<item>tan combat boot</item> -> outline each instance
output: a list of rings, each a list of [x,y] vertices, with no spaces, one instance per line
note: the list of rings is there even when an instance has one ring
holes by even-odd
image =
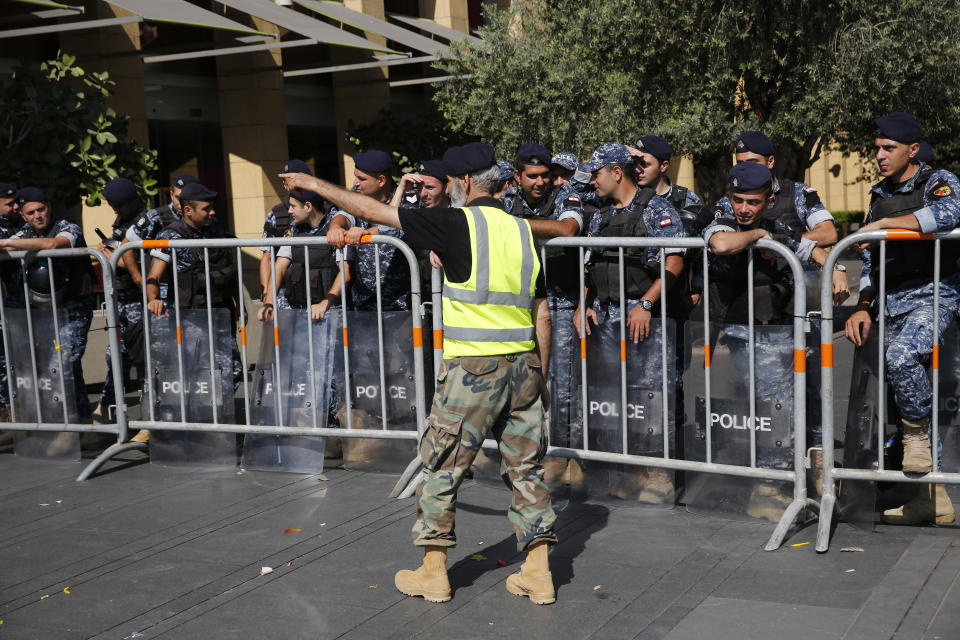
[[[506,581],[506,588],[512,594],[522,596],[528,596],[534,604],[551,604],[556,601],[555,590],[549,566],[548,556],[549,546],[545,541],[528,548],[525,562],[521,566],[520,571],[509,576]]]
[[[881,518],[883,522],[890,524],[910,525],[935,523],[940,524],[947,524],[955,521],[955,513],[951,500],[943,485],[921,485],[916,497],[901,507],[884,511]]]
[[[637,501],[642,504],[649,504],[653,505],[673,502],[674,492],[673,473],[664,469],[654,468],[649,468],[646,481],[642,484],[642,489],[637,497]]]
[[[928,434],[928,425],[929,419],[925,418],[916,423],[903,420],[903,457],[902,468],[904,472],[915,472],[920,473],[933,471],[933,464],[931,454],[931,444]]]
[[[823,451],[820,449],[813,449],[810,456],[811,464],[812,478],[808,478],[808,482],[813,484],[812,488],[818,497],[822,497],[823,487]],[[812,487],[808,486],[808,490]]]
[[[544,483],[549,486],[563,483],[563,478],[566,472],[569,461],[564,458],[560,458],[549,456],[542,461],[542,465],[544,470]]]
[[[572,489],[578,491],[583,489],[585,481],[583,469],[579,461],[575,459],[569,459],[565,470],[563,474],[563,483]]]
[[[792,499],[781,492],[779,484],[767,481],[757,481],[754,486],[746,512],[748,516],[777,523]]]
[[[401,570],[395,574],[395,586],[400,592],[410,596],[422,596],[426,601],[440,603],[451,600],[451,589],[445,566],[447,548],[443,546],[425,546],[423,564],[416,570]]]
[[[145,429],[140,429],[131,439],[130,437],[130,442],[145,443],[149,442],[150,438],[150,431]]]
[[[91,413],[92,425],[101,425],[109,422],[109,408],[102,405],[99,403]]]

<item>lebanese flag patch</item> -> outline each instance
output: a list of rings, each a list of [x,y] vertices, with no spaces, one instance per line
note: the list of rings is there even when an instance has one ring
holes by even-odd
[[[669,217],[664,217],[662,218],[661,218],[659,223],[661,227],[665,227],[669,226],[673,224],[672,219]]]

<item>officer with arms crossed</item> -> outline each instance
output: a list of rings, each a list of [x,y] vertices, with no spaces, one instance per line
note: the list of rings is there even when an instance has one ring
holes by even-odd
[[[549,545],[556,544],[555,516],[540,464],[546,443],[544,379],[550,344],[549,314],[539,286],[540,266],[530,227],[525,221],[508,216],[492,196],[498,177],[492,147],[478,142],[450,149],[443,157],[450,170],[449,194],[456,209],[397,209],[304,175],[282,175],[290,187],[313,190],[343,209],[376,224],[384,224],[403,229],[411,247],[434,250],[444,262],[444,360],[439,371],[433,405],[419,448],[425,476],[418,490],[418,518],[413,530],[415,545],[425,547],[423,565],[415,571],[399,571],[394,580],[399,591],[440,603],[452,598],[445,565],[447,549],[455,545],[454,520],[457,490],[489,430],[499,442],[502,459],[501,467],[514,492],[509,514],[521,550],[526,550],[526,560],[520,571],[507,578],[507,590],[542,605],[556,601],[547,555]]]
[[[929,433],[933,391],[924,367],[931,359],[934,344],[933,325],[934,313],[938,314],[937,345],[956,319],[960,294],[960,254],[955,240],[941,243],[941,281],[938,310],[933,308],[933,241],[921,242],[891,242],[887,244],[885,317],[886,337],[886,373],[902,423],[903,435],[903,471],[919,473],[930,472],[933,468]],[[877,164],[884,179],[872,188],[871,201],[863,231],[879,229],[905,229],[923,233],[946,232],[955,228],[960,220],[960,183],[955,175],[945,170],[934,170],[923,162],[916,161],[922,129],[910,113],[893,112],[874,121],[877,128],[875,143]],[[883,512],[883,520],[893,523],[913,524],[926,522],[949,523],[955,520],[954,507],[942,485],[920,485],[919,496],[904,506]],[[879,281],[879,271],[873,247],[863,244],[863,265],[857,309],[846,323],[846,337],[859,347],[866,341],[872,326]]]

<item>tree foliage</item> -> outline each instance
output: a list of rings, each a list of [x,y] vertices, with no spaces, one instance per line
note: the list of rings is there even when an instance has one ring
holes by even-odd
[[[83,197],[93,207],[102,201],[101,190],[110,179],[120,176],[129,178],[137,187],[144,200],[157,193],[155,173],[157,169],[156,152],[143,147],[128,135],[128,117],[107,106],[115,85],[106,73],[86,72],[76,64],[76,57],[61,53],[57,57],[37,66],[24,62],[0,87],[0,142],[5,150],[0,156],[0,179],[16,184],[42,187],[58,207],[69,208],[80,203]]]
[[[756,128],[768,133],[777,147],[776,173],[799,179],[827,145],[845,152],[870,152],[873,140],[872,119],[890,110],[908,110],[918,116],[942,166],[960,168],[960,55],[960,5],[942,0],[907,0],[892,4],[875,0],[787,0],[783,2],[696,0],[665,2],[649,0],[521,0],[508,9],[490,11],[490,24],[481,31],[482,45],[458,47],[434,66],[460,79],[441,84],[435,97],[451,129],[490,141],[502,156],[510,158],[521,141],[538,140],[553,150],[571,150],[583,156],[604,141],[632,142],[642,134],[657,133],[670,140],[676,152],[692,156],[701,190],[710,198],[718,196],[731,161],[732,141],[741,130]]]

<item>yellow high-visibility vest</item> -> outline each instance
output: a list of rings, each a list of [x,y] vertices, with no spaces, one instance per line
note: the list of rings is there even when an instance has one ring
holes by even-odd
[[[452,283],[445,276],[443,288],[444,359],[450,359],[462,356],[487,356],[531,351],[535,346],[535,327],[531,312],[540,265],[532,232],[528,223],[497,208],[484,206],[463,208],[468,225],[472,252],[471,274],[466,282]]]

